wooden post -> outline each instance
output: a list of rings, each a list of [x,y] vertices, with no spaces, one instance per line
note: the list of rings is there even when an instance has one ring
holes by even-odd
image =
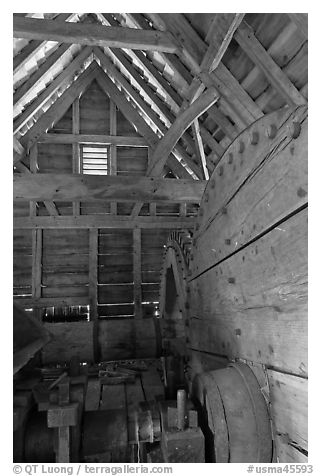
[[[38,144],[36,143],[31,147],[30,152],[30,171],[33,173],[37,173],[38,151]],[[37,202],[35,201],[31,201],[30,204],[30,216],[36,216],[37,214]]]
[[[134,293],[135,315],[135,319],[142,319],[142,301],[141,278],[141,228],[137,228],[133,230],[133,263],[134,285]]]
[[[110,135],[117,135],[117,112],[115,103],[112,101],[110,101]],[[110,175],[117,175],[117,146],[111,143],[110,148]],[[117,215],[117,202],[111,202],[110,206],[111,208],[111,214],[113,215]]]
[[[41,298],[41,292],[42,270],[42,241],[43,229],[36,229],[32,231],[32,298]],[[35,318],[40,321],[42,314],[42,309],[34,309],[33,313]]]
[[[80,125],[79,102],[79,97],[72,103],[72,130],[73,134],[79,134],[80,130]],[[73,143],[72,146],[73,168],[73,173],[80,173],[80,147],[79,143]],[[73,216],[80,216],[80,202],[73,202]]]
[[[99,330],[98,323],[97,302],[97,298],[98,266],[98,229],[90,229],[89,232],[89,285],[90,307],[90,320],[93,321],[93,350],[94,358],[95,362],[99,362],[100,355],[99,348],[99,343],[98,336]]]
[[[142,319],[142,298],[141,275],[141,229],[136,227],[133,231],[133,264],[134,286],[134,312],[135,320]],[[133,337],[134,341],[135,357],[136,355],[136,328],[134,322],[134,335]]]

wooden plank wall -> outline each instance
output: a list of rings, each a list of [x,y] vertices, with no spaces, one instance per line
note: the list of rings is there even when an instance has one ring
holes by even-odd
[[[308,370],[307,337],[308,277],[307,260],[308,217],[307,198],[307,119],[303,109],[289,119],[279,116],[284,132],[291,126],[293,120],[301,124],[300,134],[294,140],[288,134],[276,145],[268,147],[261,122],[250,127],[259,131],[261,154],[255,155],[255,145],[250,144],[251,131],[245,132],[241,138],[248,148],[244,153],[244,161],[236,143],[222,160],[222,173],[214,174],[211,179],[215,185],[206,189],[208,205],[201,204],[200,223],[193,252],[194,256],[191,283],[189,345],[192,350],[232,359],[238,358],[265,365],[268,369],[272,413],[276,443],[276,456],[282,462],[296,462],[306,460],[307,450],[307,382]],[[261,157],[258,162],[253,161],[254,157]],[[277,114],[271,120],[277,121]]]

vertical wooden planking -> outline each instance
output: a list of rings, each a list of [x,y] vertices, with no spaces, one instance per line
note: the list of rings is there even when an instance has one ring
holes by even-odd
[[[117,135],[117,112],[115,103],[112,101],[110,101],[110,135]],[[111,146],[110,144],[110,175],[116,175],[117,173],[117,146],[112,144]],[[112,201],[111,206],[111,214],[113,215],[117,215],[117,203]]]
[[[98,271],[98,229],[90,229],[89,232],[89,285],[90,307],[90,320],[93,321],[93,350],[94,358],[95,362],[99,362],[99,344],[98,335],[99,329],[98,324],[97,301],[97,285],[98,281],[97,277]]]
[[[36,143],[31,147],[30,152],[30,171],[33,173],[37,173],[38,165],[38,144]],[[37,212],[37,202],[35,201],[31,201],[30,204],[30,216],[36,216]]]
[[[79,97],[72,103],[72,130],[73,134],[79,134],[80,130],[80,124],[79,101]],[[79,143],[73,143],[72,148],[73,173],[80,173],[80,147]],[[73,202],[73,215],[78,216],[80,213],[80,202],[76,201],[78,202]]]

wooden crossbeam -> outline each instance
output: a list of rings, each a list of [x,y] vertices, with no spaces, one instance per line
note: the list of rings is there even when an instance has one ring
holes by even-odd
[[[236,30],[242,21],[245,14],[235,13],[219,13],[215,15],[207,36],[209,46],[201,62],[200,67],[200,71],[210,73],[218,67],[223,56],[229,45]],[[193,102],[202,92],[205,86],[196,79],[195,77],[188,91],[190,102]]]
[[[19,175],[28,177],[32,177],[34,176],[32,171],[27,168],[22,162],[19,162],[15,164],[19,172]],[[56,207],[54,203],[50,201],[44,200],[44,204],[46,208],[50,215],[57,216],[59,215]],[[17,174],[14,174],[14,179],[16,175]]]
[[[118,147],[124,146],[122,147],[146,147],[149,145],[144,137],[128,136],[107,135],[101,134],[64,134],[46,133],[41,136],[38,141],[40,143],[65,144],[90,144],[111,145],[115,145]]]
[[[171,26],[170,30],[180,43],[182,48],[178,54],[189,66],[193,74],[198,77],[199,85],[202,83],[207,87],[215,87],[219,95],[231,106],[235,113],[242,118],[244,127],[250,124],[255,120],[263,116],[262,112],[228,69],[224,66],[222,62],[210,74],[207,70],[203,71],[200,65],[208,49],[208,45],[197,33],[182,14],[176,14],[176,24]],[[165,18],[169,22],[169,16]],[[187,102],[184,107],[187,107]]]
[[[113,228],[120,229],[131,229],[135,228],[152,229],[166,229],[170,230],[189,229],[193,229],[195,224],[195,217],[167,217],[157,216],[155,217],[141,216],[131,221],[128,216],[117,216],[107,215],[83,215],[75,217],[73,216],[57,216],[13,217],[13,229],[32,229],[36,228],[49,229],[89,229],[87,228],[109,229]]]
[[[22,307],[39,309],[49,307],[56,307],[79,306],[86,306],[90,304],[90,296],[84,297],[52,297],[46,298],[42,297],[36,298],[38,297],[32,297],[22,298],[14,296],[14,302],[18,304]]]
[[[235,34],[235,38],[236,40],[244,51],[261,70],[271,84],[286,101],[289,105],[293,107],[306,104],[306,100],[296,88],[286,75],[268,53],[255,36],[253,29],[247,24],[244,21]]]
[[[43,48],[45,43],[42,41],[36,40],[32,40],[14,57],[13,62],[13,74],[15,74],[23,68],[26,63],[40,50]],[[54,20],[50,21],[57,21],[61,22],[70,20],[76,15],[71,13],[62,13],[56,16]]]
[[[152,202],[180,202],[199,203],[205,188],[206,182],[198,180],[175,180],[141,176],[142,177],[120,176],[102,176],[75,174],[24,174],[18,173],[14,175],[13,188],[13,200],[18,201],[44,201],[48,200],[59,201],[108,201],[131,202],[135,201]],[[157,165],[150,170],[157,172],[161,169]],[[168,148],[162,147],[166,156]]]
[[[13,129],[13,133],[16,134],[34,115],[56,91],[76,73],[90,55],[92,51],[91,47],[85,47],[69,65],[62,71],[34,101],[14,120]]]
[[[37,121],[26,133],[25,135],[21,137],[21,144],[28,150],[50,127],[62,117],[77,97],[84,92],[91,82],[94,80],[98,67],[97,63],[93,62],[70,86]]]
[[[85,45],[89,45],[108,46],[116,48],[126,48],[146,50],[161,51],[172,53],[176,53],[178,49],[177,44],[172,36],[168,32],[150,31],[144,31],[132,28],[112,27],[107,27],[102,25],[98,25],[79,23],[56,22],[51,20],[45,20],[41,19],[14,17],[13,22],[13,33],[15,38],[22,38],[45,41],[56,41],[62,43],[75,43]]]

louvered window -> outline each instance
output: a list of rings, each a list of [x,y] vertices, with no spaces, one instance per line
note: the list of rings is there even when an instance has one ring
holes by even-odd
[[[82,173],[90,175],[105,175],[109,174],[108,146],[90,145],[83,145],[82,150],[82,159],[81,163],[82,167]]]

